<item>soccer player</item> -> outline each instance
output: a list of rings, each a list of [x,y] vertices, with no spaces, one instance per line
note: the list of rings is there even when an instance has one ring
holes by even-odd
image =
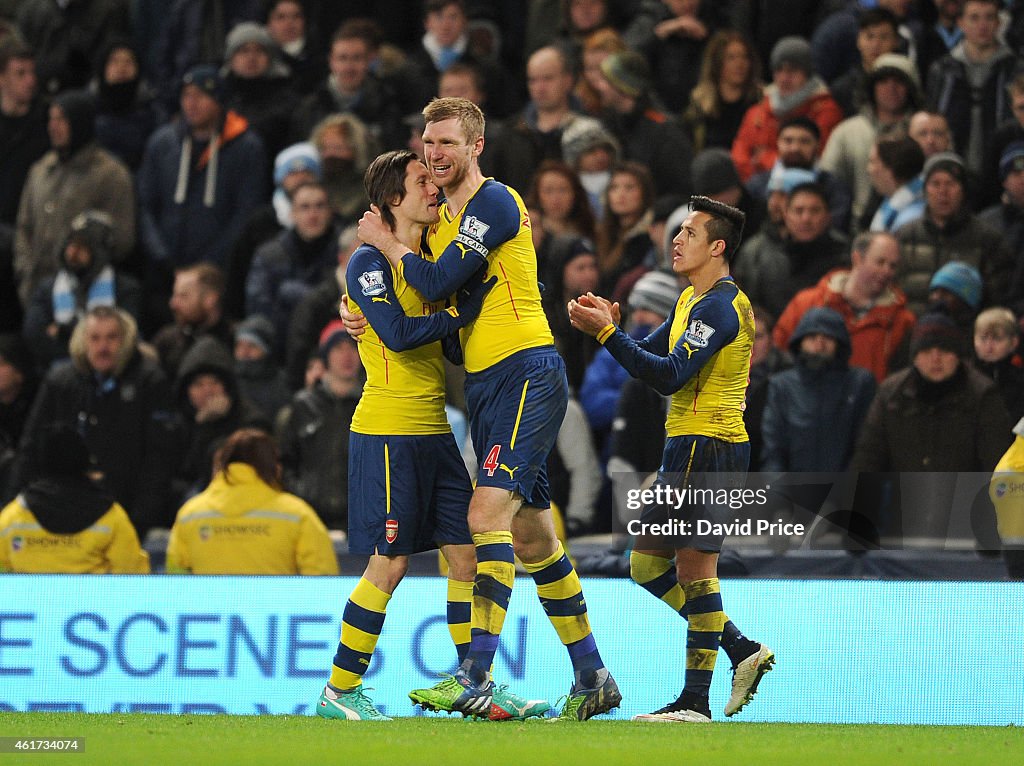
[[[445,387],[441,340],[454,334],[477,315],[488,286],[478,282],[473,291],[460,296],[460,306],[446,309],[442,301],[427,301],[405,281],[402,266],[394,270],[379,251],[365,244],[354,252],[347,267],[346,282],[350,308],[365,315],[369,325],[359,344],[359,354],[368,377],[351,422],[349,470],[349,543],[352,553],[369,554],[369,561],[344,610],[342,631],[330,678],[318,701],[317,712],[321,717],[351,720],[389,720],[362,690],[361,677],[367,669],[384,622],[388,601],[407,571],[409,554],[439,547],[448,562],[448,624],[461,661],[469,645],[469,615],[475,565],[474,550],[466,520],[472,485],[444,412]],[[379,156],[365,172],[365,188],[389,230],[412,251],[418,251],[423,228],[438,221],[437,192],[424,165],[411,151],[396,151]]]
[[[537,263],[526,207],[516,191],[483,175],[477,162],[484,146],[484,118],[478,106],[463,98],[442,98],[431,101],[425,109],[424,151],[431,178],[446,192],[438,223],[430,226],[426,239],[431,258],[419,258],[408,244],[397,239],[372,208],[359,222],[359,237],[378,248],[411,285],[431,301],[443,300],[481,270],[499,282],[486,296],[479,317],[460,332],[467,376],[465,388],[473,445],[480,464],[468,516],[477,558],[477,573],[473,588],[471,645],[456,674],[429,689],[412,691],[410,698],[427,708],[479,715],[493,704],[501,706],[505,691],[489,678],[515,577],[514,556],[518,556],[535,581],[543,607],[569,654],[575,676],[560,719],[584,720],[617,707],[621,699],[616,683],[605,667],[592,634],[579,579],[554,531],[545,464],[566,410],[568,390],[563,360],[557,352],[542,308],[537,278]]]
[[[712,480],[716,472],[744,475],[748,467],[750,448],[742,417],[754,332],[754,318],[749,301],[730,276],[730,262],[740,243],[745,216],[740,210],[705,197],[691,197],[691,211],[674,240],[672,268],[690,281],[665,323],[639,343],[619,328],[619,306],[591,293],[567,304],[572,325],[597,339],[632,376],[643,379],[661,393],[672,397],[666,424],[667,440],[656,485],[688,484],[697,476]],[[710,722],[708,692],[720,642],[734,664],[733,689],[724,713],[731,717],[751,699],[763,674],[771,668],[775,655],[766,647],[743,636],[724,614],[716,568],[723,538],[715,535],[692,535],[673,548],[636,548],[631,555],[631,578],[688,620],[685,686],[677,700],[652,713],[636,716],[637,720],[672,722]],[[719,523],[718,509],[699,504],[686,509],[690,523],[703,519]],[[655,521],[665,508],[648,506],[643,516]]]

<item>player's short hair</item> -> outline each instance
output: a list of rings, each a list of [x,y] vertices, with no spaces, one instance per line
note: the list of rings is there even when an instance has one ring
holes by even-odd
[[[215,474],[223,473],[228,484],[232,483],[231,473],[227,470],[231,463],[244,463],[254,468],[258,476],[267,484],[275,488],[280,488],[280,458],[277,444],[273,437],[261,429],[253,428],[243,428],[233,432],[216,452],[213,459],[213,470]]]
[[[200,262],[177,270],[177,274],[194,274],[201,288],[214,293],[219,296],[223,296],[226,286],[226,279],[224,271],[214,264],[207,262]]]
[[[399,204],[406,195],[405,181],[408,166],[411,161],[420,161],[418,156],[410,150],[394,150],[382,154],[373,160],[364,175],[364,188],[371,204],[376,205],[385,224],[393,230],[396,225],[396,220],[391,208],[397,196]]]
[[[737,208],[701,195],[695,195],[690,197],[690,206],[692,211],[705,213],[711,217],[705,224],[705,232],[710,243],[719,240],[725,241],[725,249],[723,255],[726,262],[730,262],[741,244],[746,215]]]
[[[974,324],[974,334],[994,333],[1007,338],[1019,338],[1020,330],[1016,316],[1010,309],[998,306],[989,308],[981,312],[977,317]]]
[[[433,98],[422,111],[425,124],[443,121],[449,119],[457,119],[469,143],[473,143],[479,138],[484,136],[485,126],[485,118],[479,107],[467,99],[450,97],[446,98]]]

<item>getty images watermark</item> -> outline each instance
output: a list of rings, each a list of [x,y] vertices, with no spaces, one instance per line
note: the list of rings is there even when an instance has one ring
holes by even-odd
[[[718,536],[780,536],[789,537],[806,533],[805,525],[780,518],[773,520],[756,515],[736,516],[730,519],[722,518],[721,510],[738,511],[754,507],[765,510],[769,503],[770,484],[759,488],[719,488],[685,486],[681,488],[659,483],[644,489],[638,488],[626,489],[625,504],[627,511],[641,512],[647,509],[656,509],[649,520],[631,518],[626,521],[625,530],[631,536],[695,537]],[[657,510],[675,511],[677,515],[668,512],[665,519],[660,519]]]
[[[766,548],[776,552],[798,548],[829,550],[913,549],[998,551],[1002,545],[996,528],[1017,529],[1014,514],[1023,515],[1024,475],[1003,476],[985,472],[823,473],[704,473],[655,475],[615,469],[613,460],[609,472],[613,485],[613,533],[634,547],[658,549],[685,547],[716,549],[703,545],[728,538],[730,547]]]

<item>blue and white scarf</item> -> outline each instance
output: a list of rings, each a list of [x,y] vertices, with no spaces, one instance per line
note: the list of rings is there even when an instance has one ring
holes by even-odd
[[[54,322],[59,325],[68,325],[85,314],[89,310],[97,306],[115,306],[115,276],[113,268],[108,265],[101,270],[89,287],[85,306],[78,306],[79,278],[66,268],[59,271],[55,279],[52,292]]]

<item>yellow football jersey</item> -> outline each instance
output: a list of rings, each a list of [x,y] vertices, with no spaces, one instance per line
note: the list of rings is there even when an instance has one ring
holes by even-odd
[[[460,332],[467,373],[475,373],[484,370],[518,351],[553,344],[553,336],[542,308],[537,276],[537,256],[533,245],[529,217],[524,203],[516,191],[492,179],[486,179],[459,213],[453,215],[445,202],[440,209],[440,221],[429,228],[427,237],[428,249],[439,257],[448,248],[457,248],[462,258],[481,258],[487,261],[486,280],[496,275],[499,281],[487,295],[478,318]]]
[[[429,302],[406,282],[402,263],[395,270],[377,249],[364,245],[353,254],[346,271],[346,290],[351,311],[365,314],[369,323],[359,341],[359,354],[368,377],[352,420],[351,431],[371,435],[418,435],[450,432],[450,427],[445,414],[445,383],[442,348],[437,338],[456,329],[453,317],[444,311],[444,302]],[[428,337],[434,340],[421,345]]]
[[[690,357],[708,347],[714,334],[718,332],[722,334],[717,341],[724,343],[672,396],[666,423],[667,436],[701,435],[735,443],[748,441],[743,419],[754,333],[754,319],[749,300],[731,279],[723,279],[703,294],[695,297],[693,287],[687,287],[678,299],[669,333],[669,349],[676,349],[677,345]]]

